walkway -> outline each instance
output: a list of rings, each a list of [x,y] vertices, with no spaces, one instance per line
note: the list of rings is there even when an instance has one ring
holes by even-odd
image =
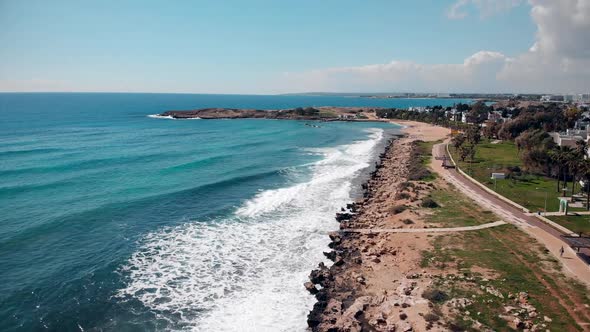
[[[410,228],[388,229],[389,228],[381,229],[345,229],[341,232],[354,233],[368,234],[383,233],[430,233],[453,232],[460,232],[467,231],[478,230],[495,227],[506,224],[506,222],[502,221],[495,221],[497,222],[488,223],[480,225],[448,228]]]
[[[590,286],[590,266],[577,256],[576,252],[565,244],[561,237],[562,233],[533,216],[528,215],[522,211],[503,201],[484,190],[463,176],[455,169],[448,170],[443,168],[440,162],[434,159],[437,156],[446,156],[446,143],[436,144],[433,148],[433,153],[432,168],[443,178],[484,208],[488,209],[508,222],[513,224],[519,227],[542,244],[561,262],[564,267],[565,272]],[[559,251],[562,246],[566,249],[563,257],[560,257]]]
[[[568,215],[590,215],[590,211],[570,211],[569,210]],[[543,216],[564,216],[563,212],[545,212],[547,213],[542,213]]]

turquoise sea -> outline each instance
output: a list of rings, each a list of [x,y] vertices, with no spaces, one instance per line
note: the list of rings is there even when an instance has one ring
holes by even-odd
[[[306,126],[304,121],[250,120],[168,120],[147,117],[167,110],[209,107],[234,107],[266,109],[306,106],[376,106],[399,107],[452,104],[464,100],[408,99],[376,99],[341,97],[160,94],[0,93],[0,331],[158,331],[179,330],[212,331],[303,331],[314,299],[302,286],[312,268],[322,261],[329,240],[326,233],[338,228],[333,214],[353,198],[359,187],[359,178],[366,174],[387,138],[399,131],[397,126],[380,123],[320,123],[318,128]]]

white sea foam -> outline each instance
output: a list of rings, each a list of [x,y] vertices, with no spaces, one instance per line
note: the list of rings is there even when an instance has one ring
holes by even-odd
[[[171,116],[164,116],[157,114],[152,114],[147,116],[151,118],[164,119],[169,119],[174,120],[176,119]]]
[[[180,120],[199,120],[202,118],[196,117],[192,118],[180,119],[175,118],[169,115],[167,116],[163,116],[159,114],[153,114],[149,115],[146,115],[151,118],[163,119]]]
[[[120,291],[119,296],[136,298],[161,317],[175,321],[176,325],[199,331],[305,331],[306,317],[315,300],[303,287],[309,273],[324,258],[322,252],[328,249],[328,232],[338,228],[333,215],[351,199],[351,181],[363,169],[369,166],[377,143],[384,136],[381,129],[372,131],[370,139],[339,147],[319,150],[325,157],[311,166],[312,176],[309,181],[280,189],[263,191],[240,207],[232,217],[212,223],[191,222],[147,235],[142,241],[140,250],[133,254],[127,265],[122,270],[130,279],[126,288]]]

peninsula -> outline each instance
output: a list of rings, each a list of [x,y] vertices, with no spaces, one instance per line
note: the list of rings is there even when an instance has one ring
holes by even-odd
[[[247,118],[270,119],[307,120],[336,121],[384,121],[377,118],[374,111],[377,108],[359,107],[297,107],[299,108],[272,110],[246,109],[222,108],[207,108],[191,110],[171,110],[157,115],[160,117],[167,117],[175,119],[242,119]]]

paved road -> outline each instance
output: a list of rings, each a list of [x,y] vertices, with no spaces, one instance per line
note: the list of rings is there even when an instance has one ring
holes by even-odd
[[[506,221],[498,221],[474,226],[469,226],[446,228],[394,228],[396,229],[388,228],[380,228],[358,229],[346,229],[342,230],[343,232],[356,233],[368,234],[381,233],[429,233],[452,232],[460,232],[467,231],[478,230],[495,227],[506,224]]]
[[[441,143],[433,146],[433,153],[432,168],[448,182],[452,184],[459,190],[474,200],[481,206],[495,213],[506,221],[519,227],[545,245],[564,265],[566,272],[590,286],[590,266],[579,257],[577,256],[575,251],[567,246],[561,237],[562,233],[535,217],[527,214],[523,211],[497,198],[481,188],[462,175],[456,169],[443,169],[441,162],[434,159],[436,156],[441,157],[446,155],[446,143]],[[565,254],[560,258],[559,249],[563,246],[566,250]]]

